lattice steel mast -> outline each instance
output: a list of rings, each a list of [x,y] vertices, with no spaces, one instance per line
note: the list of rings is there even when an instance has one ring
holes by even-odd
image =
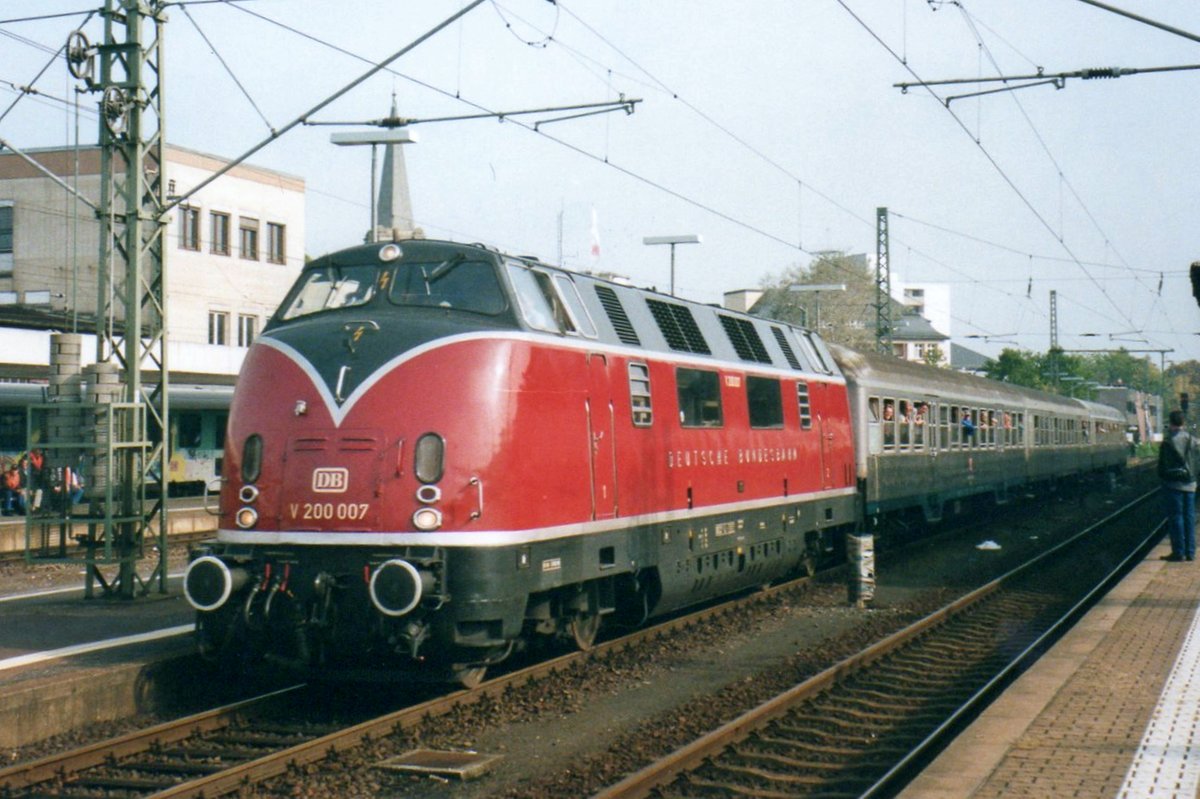
[[[114,592],[123,597],[133,597],[137,582],[148,592],[157,576],[159,592],[166,592],[166,521],[167,455],[169,451],[167,335],[164,245],[164,120],[162,103],[164,4],[155,0],[105,0],[105,42],[98,47],[100,107],[101,180],[99,285],[97,303],[97,362],[117,365],[123,387],[119,400],[96,415],[108,414],[112,434],[103,450],[97,440],[94,482],[107,478],[113,487],[109,494],[116,509],[94,496],[90,516],[104,516],[103,542],[120,566]],[[158,562],[149,580],[143,581],[135,568],[148,534],[158,542]],[[149,504],[146,493],[147,484],[157,484],[157,499]],[[145,378],[153,372],[157,383],[151,388]],[[162,433],[151,443],[150,427]]]

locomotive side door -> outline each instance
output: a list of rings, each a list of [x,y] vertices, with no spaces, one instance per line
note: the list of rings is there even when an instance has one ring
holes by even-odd
[[[816,431],[819,437],[819,460],[820,482],[822,489],[831,489],[834,484],[832,466],[834,433],[830,429],[825,420],[825,414],[828,408],[828,384],[823,382],[814,382],[809,385],[809,390],[819,392],[819,396],[812,396],[810,400],[814,410]]]
[[[829,489],[833,487],[832,461],[832,447],[833,433],[828,430],[822,413],[817,413],[817,427],[820,439],[820,461],[821,485],[823,489]]]
[[[616,480],[616,468],[612,398],[607,356],[590,352],[587,357],[589,380],[588,393],[586,402],[588,422],[593,519],[614,518],[617,513]]]

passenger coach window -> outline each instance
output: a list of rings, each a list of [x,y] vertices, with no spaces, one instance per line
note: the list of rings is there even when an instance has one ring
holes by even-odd
[[[186,412],[178,414],[176,447],[180,449],[192,449],[201,447],[202,423],[202,418],[199,413]]]
[[[926,433],[927,424],[931,424],[931,422],[928,403],[919,401],[915,403],[913,413],[913,446],[917,449],[923,449],[926,444],[926,437],[930,435],[930,444],[936,447],[936,443],[931,434]]]
[[[685,427],[720,427],[723,423],[719,375],[715,372],[685,368],[677,368],[676,373],[677,389],[681,424]]]
[[[652,409],[649,372],[646,364],[638,363],[629,363],[628,369],[633,425],[640,427],[649,427],[652,423]]]
[[[896,444],[896,414],[895,401],[889,398],[883,401],[882,425],[883,431],[883,443],[885,449],[894,449]]]
[[[749,376],[745,379],[749,411],[750,424],[752,428],[777,428],[783,426],[783,415],[781,385],[778,379]]]

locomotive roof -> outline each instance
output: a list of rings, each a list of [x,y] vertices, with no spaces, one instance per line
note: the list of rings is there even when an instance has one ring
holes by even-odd
[[[502,261],[515,261],[548,273],[569,276],[596,329],[595,339],[617,347],[631,347],[652,352],[671,354],[686,360],[700,359],[748,369],[779,370],[824,375],[834,380],[842,379],[835,360],[817,335],[789,324],[697,302],[544,263],[534,257],[508,255],[479,244],[462,244],[437,240],[415,239],[359,245],[323,256],[306,265],[307,270],[343,265],[380,264],[380,248],[396,243],[407,259],[443,260],[463,252]]]

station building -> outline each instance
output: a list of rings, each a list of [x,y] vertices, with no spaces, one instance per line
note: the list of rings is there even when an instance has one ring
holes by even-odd
[[[214,181],[172,212],[165,231],[164,250],[168,330],[168,357],[174,382],[232,384],[249,346],[296,277],[304,264],[305,182],[300,177],[243,163]],[[91,333],[96,329],[100,225],[95,212],[18,154],[0,152],[0,381],[45,379],[51,331]],[[25,154],[98,205],[100,189],[100,148],[92,147],[29,150]],[[224,158],[168,144],[163,152],[167,196],[180,196],[229,163]],[[94,336],[87,336],[84,347],[85,364],[95,357]]]

